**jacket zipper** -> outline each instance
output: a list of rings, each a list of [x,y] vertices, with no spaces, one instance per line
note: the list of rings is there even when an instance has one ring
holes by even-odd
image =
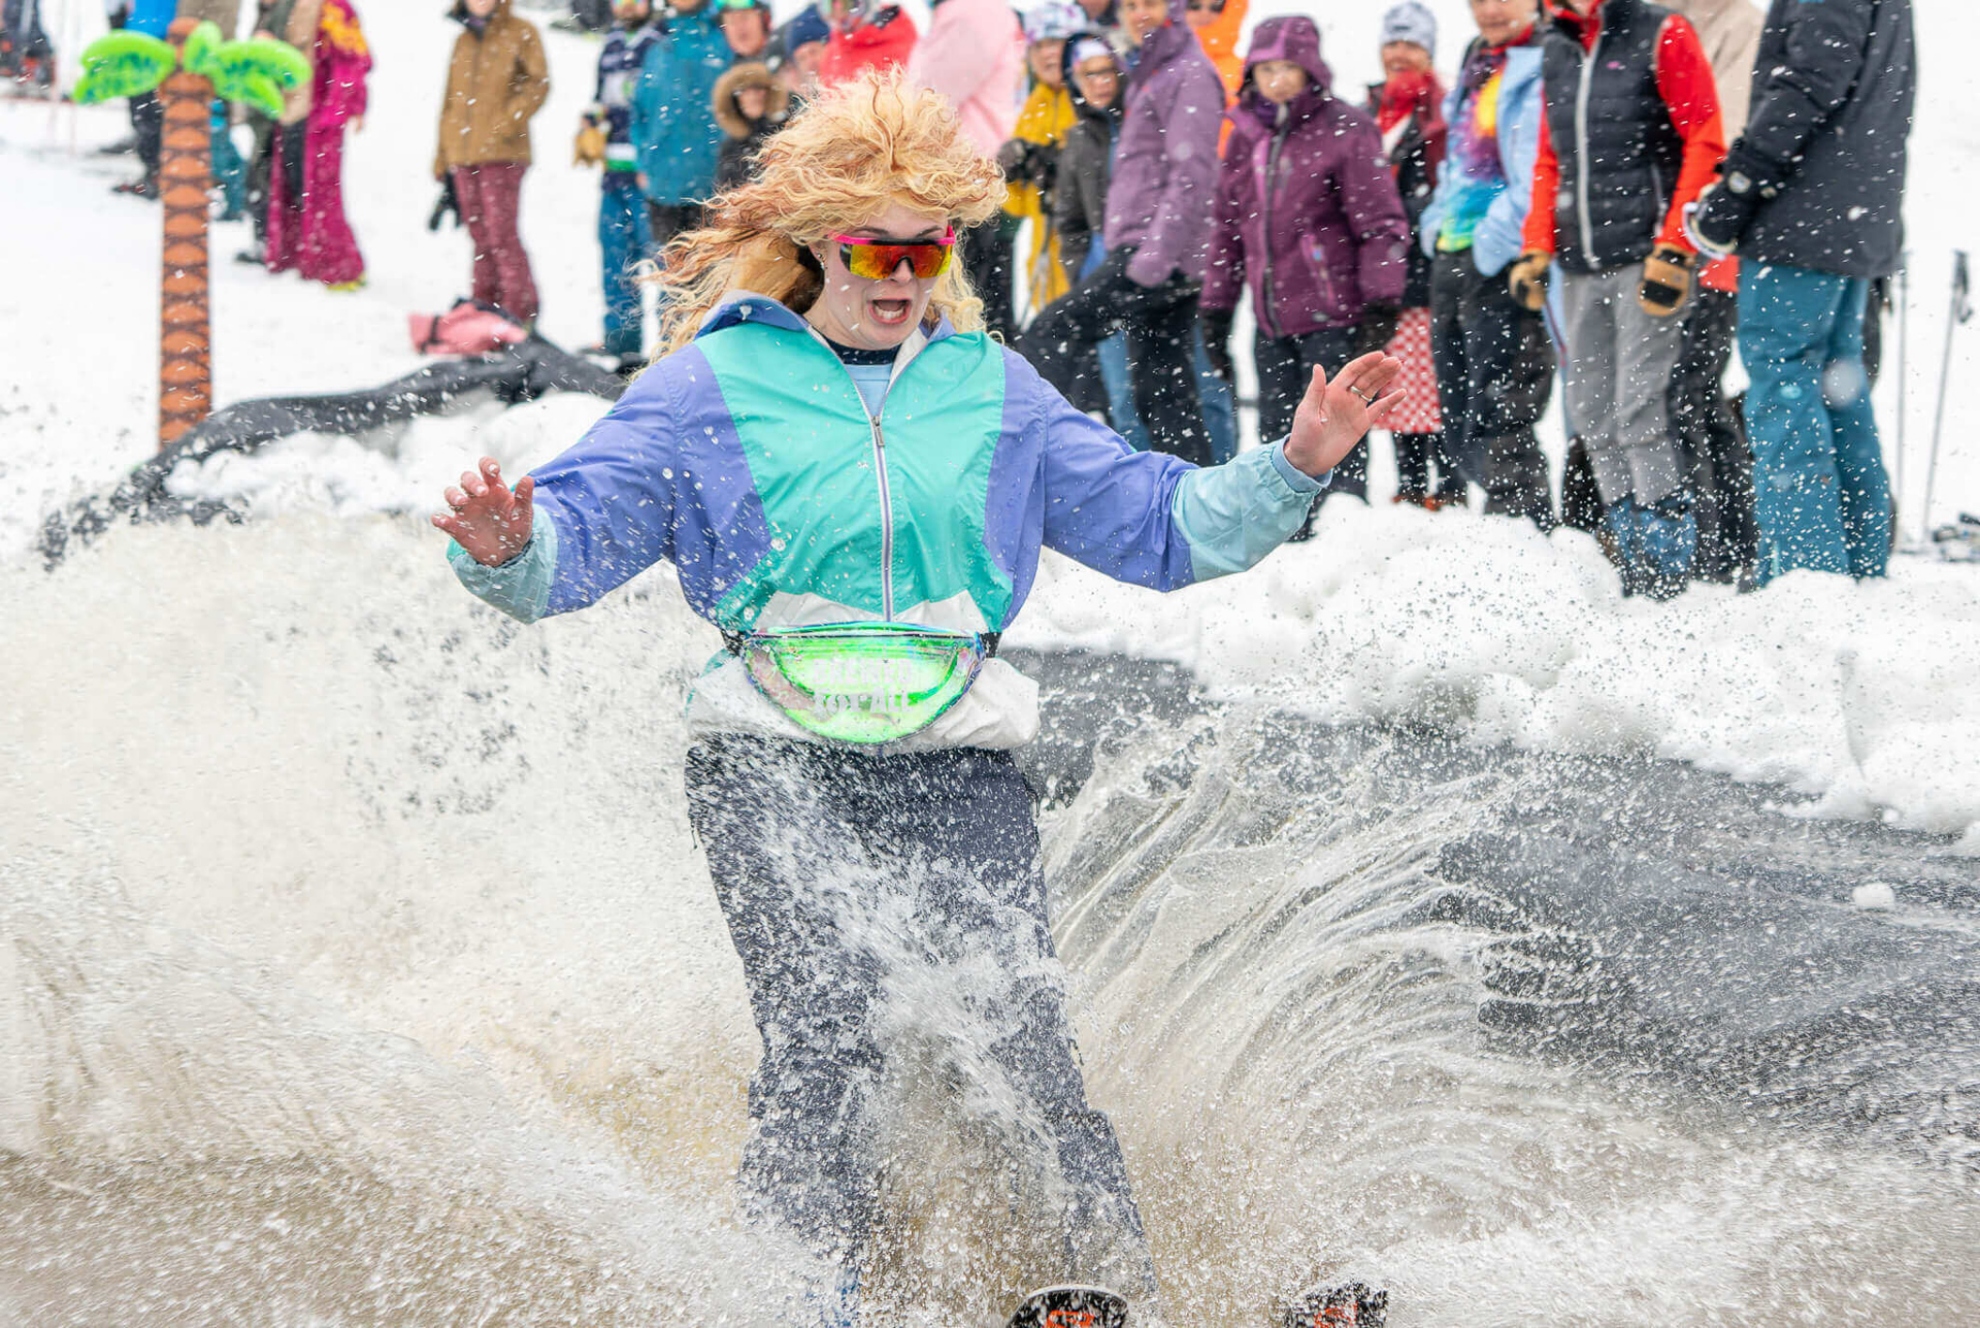
[[[1275,128],[1268,156],[1266,176],[1263,191],[1262,233],[1265,238],[1265,257],[1262,287],[1264,298],[1264,309],[1259,321],[1275,339],[1279,336],[1274,315],[1276,297],[1274,292],[1273,269],[1269,249],[1272,233],[1271,211],[1278,166],[1286,134],[1284,125]],[[1287,111],[1282,107],[1279,114],[1282,119],[1287,118]]]
[[[1600,270],[1602,265],[1596,254],[1590,212],[1588,182],[1590,171],[1587,119],[1593,73],[1605,33],[1598,31],[1593,48],[1584,52],[1575,112],[1577,159],[1576,193],[1583,247],[1591,270]]]
[[[883,620],[891,623],[895,617],[894,591],[892,575],[893,523],[890,487],[887,472],[884,440],[880,418],[867,413],[857,383],[843,362],[821,342],[822,346],[845,375],[869,423],[882,525],[881,577]],[[895,375],[895,382],[905,369],[904,365]]]
[[[886,464],[884,439],[879,417],[869,417],[871,428],[882,523],[881,582],[884,621],[894,621],[895,611],[891,564],[892,558],[892,520],[891,498]]]

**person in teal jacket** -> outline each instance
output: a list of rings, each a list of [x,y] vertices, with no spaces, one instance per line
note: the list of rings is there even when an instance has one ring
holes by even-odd
[[[663,33],[647,50],[630,106],[630,135],[635,148],[639,184],[646,201],[653,247],[661,249],[680,233],[700,225],[701,203],[714,192],[720,147],[726,136],[715,119],[712,106],[714,86],[734,60],[712,0],[674,0],[662,20]]]
[[[1288,436],[1213,468],[1139,451],[1075,408],[982,328],[981,308],[954,256],[954,236],[1000,209],[1004,182],[935,93],[871,71],[823,95],[764,147],[758,178],[714,199],[708,224],[663,272],[663,355],[573,449],[510,485],[488,457],[445,493],[453,567],[468,589],[524,622],[585,607],[659,561],[672,562],[686,600],[725,640],[688,700],[687,806],[742,965],[762,1043],[741,1177],[745,1211],[784,1230],[817,1256],[806,1323],[850,1325],[888,1153],[884,1086],[901,1036],[939,1038],[988,1113],[1062,1206],[1065,1266],[1037,1270],[1045,1280],[1113,1283],[1159,1320],[1153,1265],[1114,1131],[1085,1098],[1048,923],[1031,796],[1010,754],[1038,731],[1037,689],[995,651],[1022,608],[1047,546],[1120,580],[1164,591],[1249,568],[1295,531],[1333,466],[1400,401],[1398,362],[1378,352],[1353,361],[1330,383],[1317,371]],[[934,981],[957,995],[940,1025],[903,991]]]

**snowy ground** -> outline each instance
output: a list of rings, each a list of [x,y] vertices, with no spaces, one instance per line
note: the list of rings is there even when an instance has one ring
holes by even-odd
[[[1261,573],[1161,601],[1054,562],[1013,641],[1073,644],[1184,659],[1209,681],[1331,718],[1433,716],[1489,740],[1586,751],[1645,750],[1796,788],[1823,814],[1868,815],[1961,837],[1962,849],[1980,854],[1980,572],[1901,557],[1889,583],[1865,586],[1800,575],[1755,598],[1698,588],[1672,607],[1623,602],[1590,541],[1478,518],[1332,505],[1318,542],[1278,553]],[[155,403],[156,208],[106,192],[132,166],[89,151],[127,130],[121,107],[73,110],[0,102],[0,245],[10,276],[0,287],[0,554],[7,578],[32,576],[25,550],[44,512],[103,487],[149,451]],[[220,400],[377,384],[412,368],[405,314],[443,308],[466,287],[465,233],[423,229],[435,193],[427,169],[445,52],[455,30],[436,5],[391,4],[365,13],[378,58],[369,126],[349,150],[349,209],[370,263],[370,287],[346,296],[227,261],[247,241],[245,226],[216,227],[214,314]],[[437,556],[411,520],[467,458],[483,450],[524,465],[560,451],[600,409],[591,399],[563,398],[524,409],[421,422],[387,440],[300,438],[254,458],[224,456],[179,480],[184,490],[249,498],[267,513],[308,506],[350,516],[389,513],[404,523],[409,556]],[[1907,369],[1907,514],[1916,529],[1952,246],[1968,236],[1980,150],[1980,95],[1968,83],[1926,82],[1921,96],[1909,221],[1916,272]],[[567,165],[566,132],[589,95],[592,42],[552,33],[553,97],[535,125],[538,165],[526,187],[523,228],[544,294],[543,330],[568,346],[595,338],[598,318],[593,177]],[[1935,520],[1980,506],[1980,330],[1964,331],[1954,349]],[[1321,18],[1341,88],[1372,75],[1376,5],[1338,7]],[[1921,45],[1944,50],[1980,31],[1966,7],[1934,0],[1920,6]],[[1465,6],[1440,0],[1447,72],[1461,47]],[[1889,450],[1896,442],[1895,329],[1880,397]]]

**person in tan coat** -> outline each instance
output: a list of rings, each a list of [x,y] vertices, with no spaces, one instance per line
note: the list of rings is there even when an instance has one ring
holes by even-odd
[[[512,13],[511,0],[458,0],[451,15],[465,27],[453,50],[433,169],[435,179],[450,180],[474,247],[473,298],[499,306],[524,323],[534,322],[540,305],[531,269],[518,232],[520,188],[531,159],[529,121],[547,100],[551,86],[542,42],[536,27]]]
[[[1762,14],[1751,0],[1661,0],[1668,7],[1685,16],[1697,32],[1713,70],[1719,93],[1721,116],[1727,141],[1732,142],[1743,130],[1748,117],[1754,70],[1763,24]]]
[[[1757,536],[1750,459],[1741,416],[1721,387],[1737,329],[1738,259],[1728,258],[1704,265],[1683,331],[1683,344],[1671,392],[1670,412],[1699,527],[1699,546],[1694,575],[1703,580],[1730,582],[1754,560]],[[1746,125],[1763,19],[1753,0],[1660,0],[1691,22],[1705,51],[1718,88],[1725,141],[1735,141]]]

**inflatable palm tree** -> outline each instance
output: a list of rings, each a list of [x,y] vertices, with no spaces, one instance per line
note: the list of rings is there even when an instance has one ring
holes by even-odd
[[[214,98],[245,103],[274,118],[282,113],[284,92],[299,86],[311,73],[307,60],[292,46],[268,38],[226,42],[216,24],[183,19],[172,24],[169,42],[129,31],[112,32],[83,52],[84,73],[72,92],[75,102],[88,104],[160,90],[164,121],[160,174],[164,235],[161,284],[160,445],[163,449],[205,418],[212,408],[209,297],[208,196],[211,180],[211,108]]]

